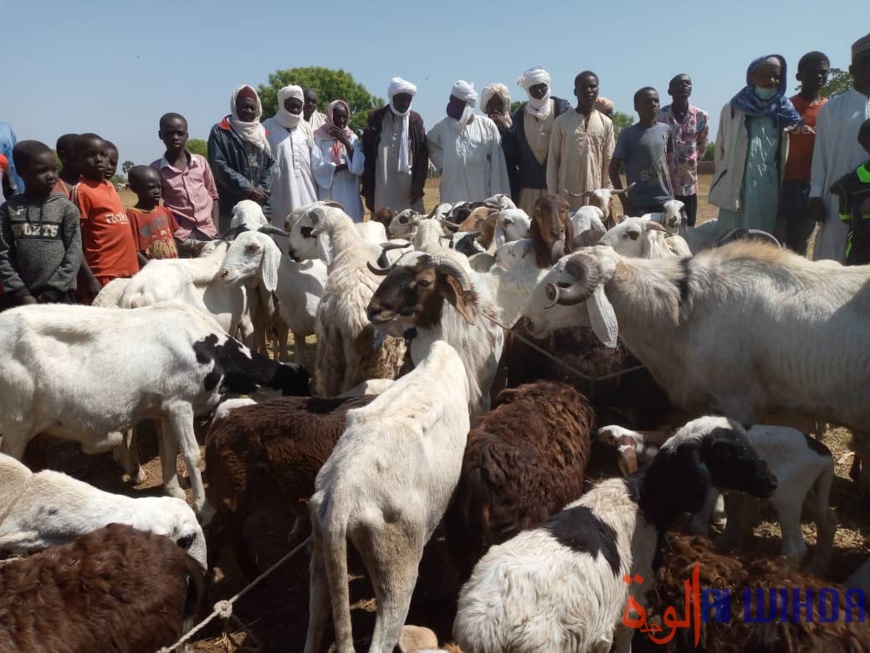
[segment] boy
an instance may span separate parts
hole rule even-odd
[[[218,192],[209,163],[203,156],[190,153],[186,148],[188,137],[188,126],[184,117],[176,113],[168,113],[160,118],[158,135],[166,147],[164,157],[151,163],[151,167],[158,172],[162,181],[163,205],[170,210],[178,226],[178,230],[174,234],[178,251],[181,256],[194,256],[204,242],[212,240],[216,237],[219,211]]]
[[[137,195],[138,201],[134,208],[126,210],[137,249],[137,255],[140,266],[145,266],[150,259],[179,258],[173,235],[178,228],[169,210],[159,204],[161,197],[161,179],[158,172],[147,166],[138,165],[130,169],[129,174],[130,187]]]
[[[76,134],[64,134],[57,139],[56,146],[56,151],[62,165],[58,180],[55,187],[54,192],[63,196],[68,199],[71,198],[73,186],[78,183],[79,175],[75,168],[73,150],[74,142],[78,135]]]
[[[43,303],[70,303],[82,257],[78,210],[70,201],[52,192],[57,180],[57,172],[54,154],[45,144],[30,140],[18,142],[13,150],[13,160],[17,170],[24,182],[25,193],[15,195],[0,207],[0,282],[11,305],[20,305]]]
[[[634,106],[640,120],[620,133],[609,167],[609,175],[614,189],[622,189],[619,173],[621,165],[625,162],[628,192],[621,196],[624,216],[641,216],[647,213],[663,211],[663,203],[673,198],[666,156],[674,150],[671,127],[657,121],[659,112],[659,95],[653,87],[644,87],[634,94]]]
[[[839,198],[839,208],[840,220],[849,227],[846,251],[846,265],[870,265],[870,160],[867,160],[852,172],[845,175],[831,186],[830,192]],[[858,141],[864,150],[870,155],[870,118],[859,127]]]
[[[136,248],[123,205],[113,185],[104,178],[109,166],[109,149],[105,140],[93,133],[84,133],[77,138],[74,145],[76,166],[81,175],[81,180],[73,190],[73,200],[80,213],[84,257],[81,268],[83,287],[79,293],[81,301],[90,304],[105,284],[116,278],[133,276],[139,269]]]
[[[116,176],[119,158],[119,153],[117,148],[111,141],[105,141],[108,149],[108,161],[105,173],[105,179],[111,183],[112,183],[112,177]]]
[[[780,196],[775,234],[788,248],[802,255],[806,254],[809,239],[815,226],[809,211],[809,198],[813,152],[815,141],[815,128],[819,111],[828,100],[820,95],[821,88],[826,84],[830,69],[829,59],[824,53],[814,51],[804,55],[799,61],[796,78],[801,84],[801,92],[789,98],[802,119],[802,124],[796,129],[789,132],[788,154]]]

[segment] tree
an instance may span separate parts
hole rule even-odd
[[[207,141],[200,139],[189,139],[186,145],[188,151],[194,154],[198,154],[202,156],[207,157]]]
[[[119,174],[115,174],[109,181],[114,185],[119,184],[126,185],[128,180],[126,176]]]
[[[702,159],[704,161],[713,161],[715,153],[715,143],[708,143],[707,148],[706,146],[705,152]]]
[[[512,116],[521,106],[525,104],[525,102],[523,101],[512,101],[510,108],[510,112]]]
[[[612,120],[614,125],[614,133],[617,138],[621,131],[634,123],[632,116],[623,112],[615,111],[613,114]]]
[[[125,175],[128,175],[131,168],[135,165],[133,161],[127,160],[125,161],[124,161],[122,165],[122,169]]]
[[[828,81],[821,89],[820,94],[825,97],[830,98],[848,91],[852,86],[852,79],[849,73],[838,68],[831,68],[829,74]],[[799,83],[795,89],[798,92],[802,89]]]
[[[258,88],[263,108],[263,119],[270,117],[277,111],[277,92],[286,85],[295,84],[307,89],[314,89],[318,94],[319,108],[324,111],[329,103],[336,99],[341,99],[348,103],[351,113],[349,127],[359,133],[364,128],[369,112],[386,104],[384,100],[370,94],[364,86],[356,81],[351,74],[344,71],[320,67],[302,67],[276,71],[269,75],[269,85],[260,84]]]

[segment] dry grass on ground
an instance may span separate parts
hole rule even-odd
[[[308,574],[307,555],[303,553],[292,559],[236,604],[235,612],[261,643],[263,652],[280,651],[300,652],[304,645],[308,615]],[[837,510],[840,521],[829,577],[833,581],[843,581],[870,553],[867,537],[870,533],[870,512],[848,476],[851,455],[848,449],[850,434],[844,429],[833,429],[824,437],[837,463],[831,503]],[[140,446],[148,477],[144,484],[133,487],[123,481],[121,472],[109,454],[87,457],[69,443],[58,443],[52,448],[51,465],[104,489],[134,496],[160,494],[160,469],[154,437],[144,437]],[[421,566],[421,574],[408,622],[433,627],[443,640],[449,640],[452,617],[451,600],[455,600],[457,590],[444,562],[442,542],[432,541]],[[287,553],[286,538],[292,524],[292,515],[281,505],[268,505],[252,517],[245,532],[263,570]],[[372,588],[361,576],[355,576],[351,583],[353,625],[357,650],[364,650],[373,629],[375,607]],[[231,625],[227,636],[218,621],[211,624],[200,635],[192,648],[199,653],[227,653],[253,649],[239,647],[253,644],[243,631]],[[223,555],[219,563],[220,577],[211,589],[206,604],[206,614],[217,601],[231,597],[247,585],[230,555]],[[747,545],[760,555],[776,556],[781,544],[779,529],[769,511],[755,531],[755,539]],[[702,179],[699,218],[705,220],[715,216],[715,210],[706,203],[709,176]],[[437,202],[437,179],[427,181],[426,209],[431,210]],[[816,542],[813,524],[804,524],[804,534],[811,546]],[[307,364],[313,369],[313,347],[310,342],[306,349]],[[128,204],[131,193],[123,198]],[[204,428],[200,433],[200,443],[204,436]],[[179,458],[179,471],[184,469]]]

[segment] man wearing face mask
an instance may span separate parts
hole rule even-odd
[[[721,235],[734,228],[760,229],[772,234],[775,230],[778,205],[788,151],[788,131],[801,125],[801,117],[786,95],[788,85],[785,59],[778,54],[755,59],[747,69],[746,86],[737,93],[721,112],[715,150],[715,171],[709,194],[709,203],[720,208],[717,232]]]
[[[529,100],[514,113],[511,131],[508,137],[510,143],[508,160],[509,170],[514,167],[518,192],[513,199],[518,206],[530,215],[534,212],[535,203],[538,198],[547,195],[547,160],[553,126],[556,118],[571,108],[568,100],[550,96],[551,80],[549,73],[541,67],[535,67],[526,71],[518,80],[517,84],[526,91]]]
[[[426,133],[422,117],[410,108],[417,89],[416,85],[399,77],[394,77],[389,84],[387,92],[389,103],[369,115],[362,139],[362,147],[365,160],[362,178],[362,194],[367,208],[373,213],[385,207],[400,211],[410,208],[420,213],[424,211],[423,203],[424,185],[427,177],[429,153]]]
[[[272,154],[276,162],[269,203],[272,209],[272,223],[279,228],[283,228],[285,218],[294,209],[317,201],[317,188],[312,169],[312,162],[318,159],[319,151],[314,146],[313,132],[310,126],[303,118],[304,95],[302,87],[291,85],[279,90],[277,94],[278,106],[277,112],[271,117],[264,121],[263,125],[267,132]]]
[[[437,170],[441,171],[440,188],[440,202],[481,201],[496,194],[511,195],[507,168],[498,127],[489,117],[473,114],[478,97],[472,84],[460,79],[454,84],[446,110],[447,116],[437,123],[427,134],[430,157]]]

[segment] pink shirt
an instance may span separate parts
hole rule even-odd
[[[181,171],[169,164],[165,157],[153,162],[150,166],[159,172],[162,180],[163,203],[172,213],[178,225],[178,229],[174,235],[179,241],[187,240],[195,229],[197,239],[212,238],[217,237],[217,229],[212,219],[213,202],[217,200],[218,193],[210,167],[206,159],[200,155],[189,153],[187,170]]]

